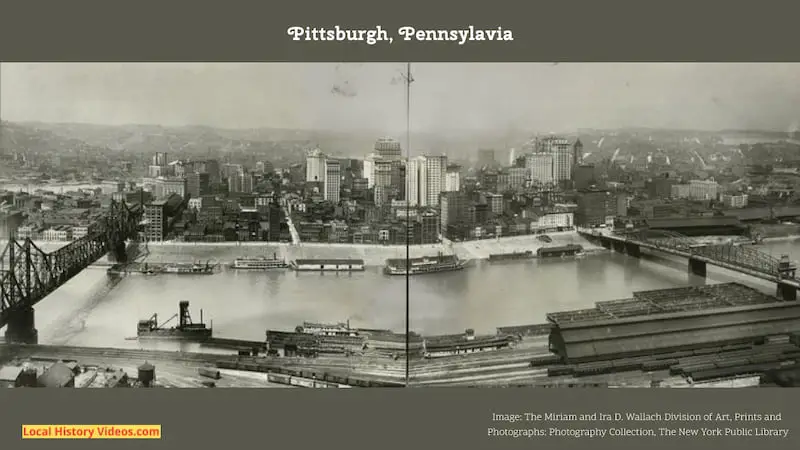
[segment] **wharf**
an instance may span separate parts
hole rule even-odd
[[[260,352],[266,352],[266,341],[255,341],[224,338],[212,337],[203,343],[206,346],[224,349],[243,350],[257,350]]]

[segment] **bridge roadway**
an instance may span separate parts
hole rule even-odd
[[[710,244],[698,244],[690,238],[676,233],[659,230],[642,230],[630,233],[591,232],[583,230],[578,232],[590,241],[599,241],[604,247],[639,258],[642,248],[688,259],[689,272],[697,276],[706,277],[706,266],[710,265],[776,283],[778,296],[786,300],[796,300],[800,282],[795,276],[796,267],[785,255],[781,261],[757,250],[731,244],[714,245]]]

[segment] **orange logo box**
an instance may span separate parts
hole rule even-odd
[[[54,424],[52,425],[22,425],[22,439],[161,439],[161,425],[76,425]]]

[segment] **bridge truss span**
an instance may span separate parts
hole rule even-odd
[[[788,261],[788,257],[778,258],[747,245],[737,245],[733,243],[717,244],[705,244],[691,238],[675,232],[664,230],[650,229],[631,232],[616,233],[614,236],[625,241],[671,252],[683,253],[690,257],[708,261],[713,264],[747,270],[774,277],[779,279],[794,278],[794,265]]]
[[[33,306],[88,266],[108,253],[117,262],[125,262],[125,244],[128,239],[137,239],[139,223],[144,209],[139,204],[129,208],[125,203],[112,202],[108,212],[90,227],[90,232],[85,236],[49,253],[42,250],[29,238],[22,240],[10,239],[0,256],[0,327],[13,322],[12,316],[30,311]]]

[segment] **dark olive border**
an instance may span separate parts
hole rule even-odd
[[[541,0],[525,2],[506,0],[491,2],[470,0],[454,1],[407,0],[400,2],[365,0],[300,0],[280,2],[255,0],[175,0],[163,1],[75,0],[54,2],[43,0],[5,0],[0,8],[0,61],[321,61],[416,61],[439,62],[470,61],[654,61],[785,62],[798,60],[796,21],[799,5],[791,0],[762,0],[757,2],[714,0],[677,0],[656,2],[649,0]],[[407,42],[397,39],[391,44],[293,42],[285,32],[289,26],[336,26],[365,29],[380,25],[394,35],[400,26],[413,26],[419,29],[460,29],[472,25],[481,28],[503,28],[513,31],[513,42],[472,42],[462,46],[452,42]]]
[[[665,61],[784,62],[800,60],[797,20],[800,4],[794,1],[737,2],[716,0],[659,2],[638,0],[453,2],[418,0],[404,2],[297,0],[292,2],[181,0],[155,1],[75,0],[69,1],[5,0],[0,7],[0,61],[424,61],[452,62],[457,61]],[[506,448],[581,449],[586,448],[711,449],[796,449],[800,443],[798,390],[763,389],[721,390],[472,389],[326,390],[264,389],[149,390],[76,390],[0,389],[0,436],[4,448],[209,448],[287,446],[306,448],[341,445],[351,448]],[[783,412],[783,427],[792,429],[788,439],[726,438],[642,439],[489,439],[490,413],[545,412],[592,412],[597,410],[612,412]],[[424,28],[502,27],[513,31],[514,41],[459,44],[426,42],[368,46],[356,43],[291,42],[285,31],[289,25],[328,26],[336,24],[346,27],[371,27],[379,25],[394,32],[401,24]],[[20,441],[20,427],[24,423],[162,423],[165,439],[155,442]]]

